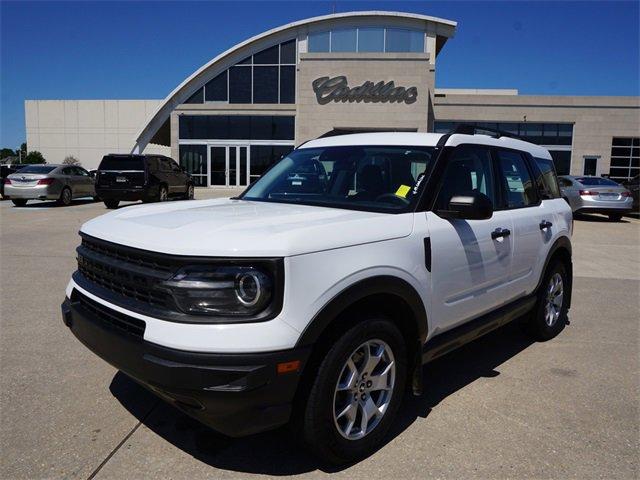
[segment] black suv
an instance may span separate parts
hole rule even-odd
[[[194,196],[194,186],[191,177],[171,158],[159,155],[110,154],[103,157],[96,174],[96,195],[103,200],[107,208],[113,209],[117,207],[120,201],[131,201],[140,200],[144,202],[165,201],[170,197],[178,197],[191,200]]]

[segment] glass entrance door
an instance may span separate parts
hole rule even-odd
[[[244,186],[248,185],[249,160],[249,147],[244,145],[243,146],[233,145],[227,145],[223,146],[210,146],[210,170],[211,174],[210,181],[210,186]]]

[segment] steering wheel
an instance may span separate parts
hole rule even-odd
[[[391,193],[386,193],[381,195],[376,198],[376,202],[389,203],[393,204],[397,204],[400,206],[407,206],[410,202],[406,198],[400,197],[395,194]]]

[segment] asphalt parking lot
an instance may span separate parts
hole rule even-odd
[[[84,348],[62,324],[59,307],[70,275],[74,271],[78,229],[84,221],[106,212],[103,203],[77,201],[68,208],[57,207],[51,202],[35,202],[24,208],[14,208],[9,201],[0,202],[0,375],[0,478],[247,478],[255,476],[281,476],[322,477],[329,472],[343,478],[638,478],[640,403],[639,339],[640,287],[640,220],[629,219],[613,224],[598,216],[585,217],[575,222],[574,249],[574,297],[569,326],[554,341],[533,344],[515,323],[429,365],[425,371],[426,392],[421,398],[408,397],[389,442],[368,459],[344,469],[326,470],[292,441],[284,429],[234,441],[221,437],[158,400]],[[196,191],[196,197],[233,195],[228,191]]]

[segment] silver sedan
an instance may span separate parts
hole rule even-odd
[[[632,212],[633,199],[631,192],[621,185],[607,178],[592,176],[583,176],[579,177],[569,176],[562,176],[558,178],[563,198],[568,202],[574,213],[599,213],[608,215],[610,220],[619,221],[623,215]]]
[[[15,206],[25,206],[28,200],[56,200],[61,205],[68,206],[73,198],[86,197],[95,197],[94,179],[87,170],[79,166],[63,165],[38,164],[27,166],[7,177],[4,182],[4,196],[10,198]]]

